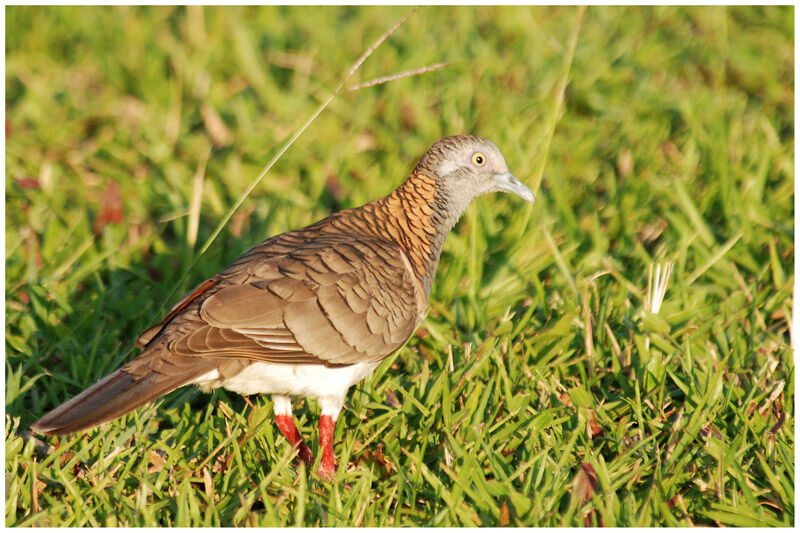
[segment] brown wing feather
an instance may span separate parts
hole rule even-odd
[[[246,278],[249,268],[271,258],[280,257],[290,252],[297,247],[312,241],[319,235],[321,228],[325,226],[325,219],[315,224],[301,229],[280,234],[262,242],[238,258],[235,262],[215,276],[203,282],[182,297],[170,310],[166,317],[158,323],[144,331],[136,341],[136,347],[145,347],[170,323],[196,300],[204,301],[199,297],[205,294],[222,280],[226,280],[228,286],[232,283],[244,282],[240,279],[244,273]],[[274,277],[281,276],[275,265]],[[265,273],[262,265],[261,270],[262,277]]]
[[[399,348],[412,333],[420,318],[424,297],[399,247],[386,241],[362,239],[358,244],[340,236],[319,239],[296,248],[286,255],[241,264],[243,268],[229,271],[230,278],[224,278],[204,297],[197,310],[179,316],[166,333],[169,340],[168,351],[181,356],[237,357],[276,362],[312,362],[338,365],[380,360]]]
[[[183,310],[193,301],[200,296],[217,283],[217,280],[212,278],[205,281],[192,290],[174,305],[166,317],[160,322],[144,331],[139,337],[135,343],[137,347],[145,347],[161,330],[168,323]]]

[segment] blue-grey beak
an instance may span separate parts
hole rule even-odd
[[[534,202],[535,198],[531,189],[522,183],[509,172],[494,174],[497,190],[508,192],[518,195],[521,198],[529,202]]]

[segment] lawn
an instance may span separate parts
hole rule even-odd
[[[495,526],[790,526],[794,524],[795,381],[791,331],[794,276],[794,8],[423,7],[417,11],[368,57],[344,88],[446,61],[449,66],[335,96],[231,215],[226,216],[287,142],[334,93],[354,62],[411,9],[407,7],[246,8],[6,7],[6,214],[5,513],[7,526]],[[292,463],[292,446],[275,430],[270,399],[184,388],[99,429],[61,438],[35,436],[27,429],[34,420],[135,356],[137,335],[158,320],[181,295],[266,237],[312,223],[339,209],[355,206],[393,191],[432,142],[453,133],[475,133],[499,145],[513,173],[538,193],[535,205],[500,193],[476,200],[447,240],[424,323],[410,341],[351,391],[336,429],[337,478],[328,483]],[[299,430],[316,451],[317,403],[295,401]]]

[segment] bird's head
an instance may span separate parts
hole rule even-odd
[[[531,202],[535,201],[533,192],[510,173],[504,158],[497,146],[488,140],[476,136],[466,135],[458,135],[443,138],[437,142],[422,156],[415,169],[415,173],[423,175],[435,180],[438,198],[457,219],[473,199],[488,192],[501,191],[513,193],[525,200]]]

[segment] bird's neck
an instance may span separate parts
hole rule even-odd
[[[460,213],[451,213],[433,179],[415,170],[408,179],[397,189],[387,196],[364,206],[368,212],[374,214],[374,223],[373,228],[376,234],[384,238],[389,238],[400,246],[406,254],[415,273],[422,282],[427,297],[430,293],[431,287],[446,236],[457,220]]]

